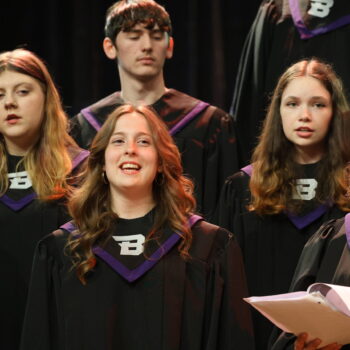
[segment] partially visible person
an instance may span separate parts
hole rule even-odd
[[[232,117],[222,110],[181,92],[166,87],[164,80],[163,68],[166,60],[172,58],[174,43],[171,22],[169,15],[164,8],[152,0],[122,0],[113,4],[107,11],[105,26],[105,38],[103,44],[104,52],[109,59],[116,61],[122,89],[83,109],[79,114],[72,118],[72,130],[71,134],[80,146],[87,149],[96,133],[106,120],[108,114],[123,103],[131,103],[135,105],[144,104],[151,105],[157,112],[166,124],[180,151],[185,174],[195,182],[195,196],[197,200],[198,210],[208,218],[212,216],[223,184],[227,176],[239,169],[235,130]]]
[[[346,214],[344,218],[327,222],[312,236],[306,244],[300,257],[290,289],[292,291],[297,291],[306,290],[310,284],[318,282],[327,283],[346,286],[350,286],[350,214]],[[316,349],[329,350],[350,350],[350,344],[344,344],[343,348],[340,344],[322,344],[322,339],[308,339],[308,335],[305,332],[296,338],[293,334],[283,333],[276,328],[271,337],[269,349],[274,350],[312,350]]]
[[[34,250],[39,240],[50,231],[66,221],[69,216],[64,208],[64,201],[72,186],[72,172],[88,155],[79,148],[67,132],[68,120],[62,108],[58,92],[50,75],[43,61],[30,51],[21,49],[0,53],[0,228],[0,262],[2,281],[0,291],[0,349],[18,349]]]
[[[183,176],[179,152],[167,130],[166,126],[149,107],[124,105],[113,111],[93,140],[85,180],[67,204],[73,220],[42,240],[37,248],[22,339],[22,350],[79,349],[91,350],[118,349],[136,350],[159,349],[189,349],[193,350],[212,349],[254,349],[249,308],[242,299],[247,293],[242,259],[239,247],[233,235],[226,230],[203,221],[201,217],[194,215],[195,207],[192,182]]]
[[[251,164],[227,179],[223,188],[217,211],[215,222],[237,235],[243,253],[250,295],[259,296],[284,293],[288,291],[295,268],[304,245],[310,237],[325,222],[333,218],[340,218],[350,210],[350,201],[347,192],[346,165],[350,158],[350,146],[349,107],[341,81],[331,66],[317,59],[309,59],[300,61],[288,68],[280,78],[273,94],[258,144],[254,151]],[[257,349],[266,349],[272,324],[258,312],[253,310],[253,318],[255,326]]]

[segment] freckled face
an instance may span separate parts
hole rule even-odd
[[[40,84],[37,80],[28,75],[12,71],[5,71],[0,74],[0,132],[4,138],[9,151],[19,144],[25,148],[29,148],[33,146],[40,136],[40,129],[44,116],[45,96]]]
[[[317,153],[321,156],[324,151],[325,141],[333,115],[332,100],[329,91],[316,79],[309,76],[295,78],[289,83],[282,94],[280,109],[283,129],[286,137],[294,144],[296,149],[308,153],[308,152]]]
[[[117,120],[114,131],[110,139],[105,152],[105,169],[107,177],[109,181],[112,194],[117,195],[121,194],[125,195],[137,193],[139,196],[153,197],[152,189],[154,180],[159,170],[158,155],[149,126],[145,118],[139,114],[135,112],[123,115]]]

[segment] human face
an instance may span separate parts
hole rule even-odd
[[[284,133],[288,140],[294,144],[296,151],[296,162],[311,163],[320,160],[324,152],[325,145],[325,141],[333,114],[332,101],[330,93],[322,84],[319,80],[309,76],[297,77],[289,83],[283,92],[281,100],[280,111]]]
[[[39,82],[31,76],[13,71],[5,71],[0,74],[0,132],[3,136],[9,153],[15,155],[23,155],[38,141],[40,134],[40,127],[43,121],[44,113],[45,95]]]
[[[136,193],[137,199],[153,199],[152,185],[158,171],[159,171],[157,150],[148,124],[145,118],[138,113],[134,112],[123,115],[117,120],[114,131],[105,150],[105,164],[104,169],[109,182],[112,195],[114,199],[121,195],[125,197],[132,196],[134,199]]]
[[[172,39],[168,37],[167,33],[160,30],[158,24],[151,29],[147,29],[144,24],[137,24],[129,31],[122,31],[118,33],[115,42],[115,46],[109,48],[111,54],[110,58],[117,58],[119,71],[121,78],[128,77],[134,78],[141,81],[147,81],[152,80],[158,77],[163,77],[163,68],[165,59],[172,57],[173,50]]]

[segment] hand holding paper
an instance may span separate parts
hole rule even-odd
[[[343,344],[350,344],[350,287],[319,283],[315,283],[310,286],[306,292],[296,292],[269,296],[244,298],[244,300],[248,302],[272,322],[284,331],[298,335],[303,332],[307,332],[310,339],[318,338],[322,340],[322,345],[334,343]]]

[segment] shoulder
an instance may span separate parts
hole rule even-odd
[[[201,260],[206,261],[217,258],[227,250],[230,247],[228,246],[237,244],[235,238],[233,234],[227,230],[219,226],[210,223],[203,220],[201,220],[193,226],[192,230],[193,240],[190,252],[190,255]]]
[[[58,229],[49,234],[40,240],[37,247],[37,254],[41,260],[42,259],[54,258],[54,260],[62,260],[66,253],[64,253],[68,239],[69,233],[64,230]]]
[[[333,219],[326,222],[312,235],[306,244],[304,248],[309,248],[315,245],[317,245],[321,242],[328,243],[333,240],[335,240],[346,235],[348,230],[350,233],[350,212],[342,218],[338,219]]]
[[[200,103],[205,103],[208,105],[203,109],[200,114],[204,116],[219,120],[223,119],[229,121],[234,119],[226,112],[218,107],[212,105],[206,102],[189,95],[183,92],[173,89],[169,89],[163,98],[168,100],[170,99],[177,103],[180,106],[185,104],[187,106],[193,108]]]
[[[244,172],[245,171],[240,170],[227,178],[225,181],[224,186],[226,189],[245,190],[249,187],[250,176]]]
[[[103,98],[89,106],[87,108],[94,111],[98,110],[102,108],[108,107],[112,107],[119,104],[122,104],[123,101],[121,99],[119,90]]]

